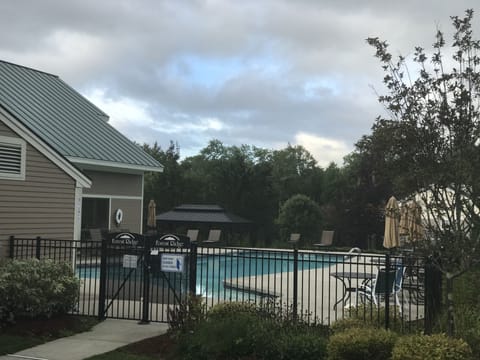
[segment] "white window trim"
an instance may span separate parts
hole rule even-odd
[[[21,163],[20,174],[15,174],[5,173],[0,171],[0,179],[15,180],[25,180],[26,168],[26,144],[25,140],[18,138],[12,137],[0,136],[0,143],[20,145],[21,151]]]

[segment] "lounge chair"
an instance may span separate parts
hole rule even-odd
[[[298,243],[300,241],[301,235],[300,233],[292,233],[291,232],[290,237],[288,242],[293,243]]]
[[[329,230],[325,230],[321,232],[323,233],[322,234],[320,243],[315,243],[314,246],[321,247],[327,247],[332,246],[333,242],[334,235],[334,231]]]
[[[186,236],[189,237],[190,241],[193,242],[197,242],[198,238],[199,230],[197,229],[189,229],[187,232]]]
[[[205,243],[215,243],[220,241],[221,235],[221,230],[217,229],[211,229],[209,232],[207,240],[203,241]]]
[[[382,268],[378,271],[376,277],[372,282],[372,286],[363,286],[357,289],[357,292],[360,297],[360,300],[364,303],[368,301],[373,302],[375,306],[379,306],[380,301],[388,296],[393,296],[395,300],[395,305],[399,307],[400,315],[402,312],[402,304],[399,299],[399,294],[402,289],[402,285],[405,268],[402,264],[395,265],[395,267],[388,271],[388,284],[387,281],[387,273],[386,269]]]

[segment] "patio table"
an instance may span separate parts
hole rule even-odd
[[[334,305],[333,309],[335,310],[338,304],[343,302],[344,306],[350,298],[352,292],[357,292],[359,286],[353,287],[352,284],[352,280],[361,281],[360,286],[366,286],[371,280],[375,278],[375,273],[357,272],[333,272],[329,275],[342,282],[343,288],[343,292],[342,296]]]

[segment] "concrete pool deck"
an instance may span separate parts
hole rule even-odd
[[[348,316],[350,308],[358,305],[359,301],[356,293],[352,292],[350,297],[346,303],[340,302],[335,309],[334,305],[344,296],[344,284],[331,274],[337,272],[367,273],[374,277],[378,266],[370,262],[368,253],[348,256],[345,262],[335,263],[329,266],[309,269],[303,269],[299,265],[298,280],[298,313],[307,316],[309,320],[328,324]],[[224,301],[249,301],[252,297],[257,304],[272,301],[283,306],[291,306],[293,299],[293,272],[278,273],[225,279],[224,283],[218,285],[248,291],[240,292],[235,292],[235,296],[224,298],[226,291],[221,294],[204,298],[208,307]],[[98,311],[98,295],[99,280],[82,278],[82,288],[86,299],[79,304],[82,313],[87,312],[92,315],[96,315]],[[141,319],[142,305],[140,301],[128,300],[114,300],[106,315],[120,317],[124,314],[136,319]],[[424,318],[424,304],[416,304],[409,301],[409,294],[405,292],[399,296],[403,306],[403,318],[407,321],[418,320]],[[168,321],[168,310],[174,306],[161,303],[151,302],[149,310],[152,321]],[[353,288],[358,287],[364,279],[353,277],[349,285]],[[391,306],[395,306],[394,300],[390,300]]]

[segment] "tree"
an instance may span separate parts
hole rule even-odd
[[[144,198],[147,204],[150,199],[154,199],[156,203],[158,211],[166,211],[177,205],[182,195],[182,172],[179,163],[180,153],[178,144],[171,141],[169,147],[165,151],[155,142],[153,146],[146,144],[142,146],[144,150],[161,163],[164,167],[163,173],[146,173],[144,183]]]
[[[300,241],[303,245],[310,244],[318,237],[321,227],[321,217],[320,208],[318,204],[305,195],[297,194],[290,198],[281,206],[277,220],[277,224],[280,226],[282,238],[286,239],[290,233],[300,233],[301,237]]]
[[[418,74],[413,78],[411,68],[407,67],[405,58],[400,56],[395,60],[389,51],[387,43],[376,38],[370,38],[366,41],[376,49],[376,56],[380,61],[385,72],[384,81],[388,93],[379,97],[379,101],[384,105],[389,115],[386,119],[378,117],[369,140],[374,141],[385,163],[395,172],[396,186],[402,193],[410,193],[424,202],[427,236],[422,245],[431,257],[434,263],[446,276],[448,305],[449,335],[453,335],[453,280],[480,261],[480,209],[480,151],[479,147],[480,131],[480,73],[479,40],[473,39],[472,26],[473,10],[467,10],[464,18],[451,17],[454,29],[452,48],[446,48],[443,32],[437,31],[432,54],[428,55],[422,47],[415,47],[413,62],[418,68]],[[453,55],[450,60],[445,54],[451,51]]]
[[[272,168],[272,181],[274,189],[281,203],[295,194],[301,193],[310,195],[317,184],[311,182],[311,180],[322,178],[317,174],[322,171],[316,166],[316,161],[310,153],[303,147],[299,145],[293,146],[289,145],[284,149],[274,151],[271,158]]]

